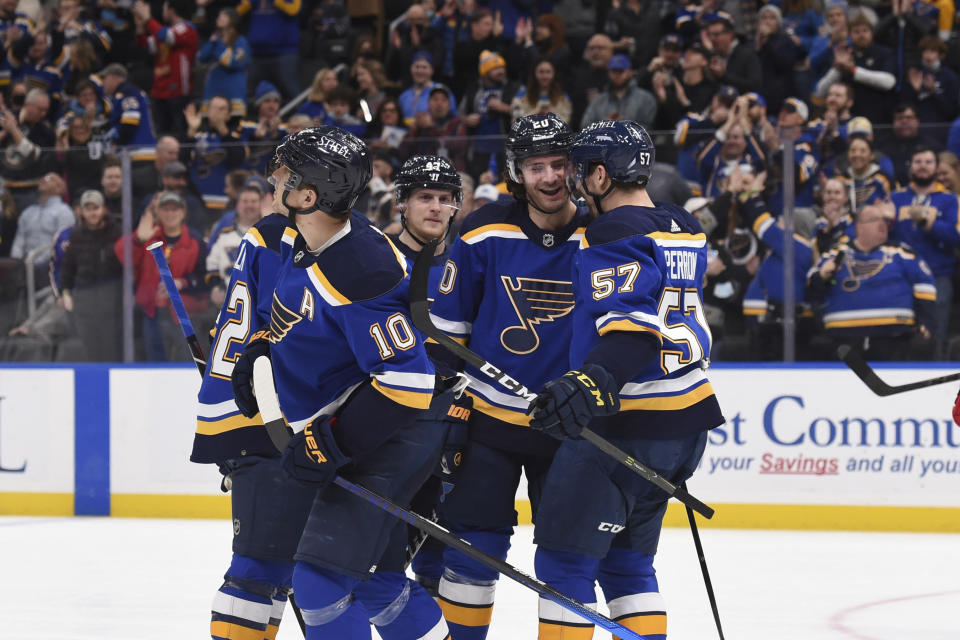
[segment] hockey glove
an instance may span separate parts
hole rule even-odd
[[[529,412],[534,416],[529,426],[561,440],[578,437],[594,417],[616,414],[620,407],[617,385],[612,375],[599,365],[589,363],[580,370],[570,371],[562,377],[547,383],[531,404]]]
[[[339,468],[347,464],[351,460],[339,448],[332,433],[330,419],[316,419],[301,432],[293,436],[282,456],[282,465],[285,472],[295,480],[303,484],[322,488],[333,481]]]
[[[960,426],[960,394],[959,392],[956,398],[952,413],[953,419],[956,425]]]
[[[238,358],[234,366],[231,378],[235,401],[242,414],[251,419],[260,411],[252,389],[253,377],[253,364],[260,356],[270,357],[269,340],[269,331],[262,330],[253,334],[242,353]]]
[[[441,479],[442,487],[441,503],[454,487],[462,465],[464,452],[468,443],[469,422],[473,401],[471,397],[464,394],[451,404],[442,421],[447,428],[447,433],[436,475]]]

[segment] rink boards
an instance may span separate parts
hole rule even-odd
[[[716,365],[709,372],[728,422],[713,432],[700,468],[688,487],[693,494],[717,509],[716,518],[701,525],[741,528],[960,532],[960,432],[949,416],[957,388],[950,384],[883,398],[873,395],[845,367],[830,365],[752,366]],[[0,365],[0,515],[103,515],[149,517],[229,517],[229,500],[219,489],[220,474],[213,465],[195,465],[188,461],[194,431],[198,375],[189,366],[11,365]],[[877,369],[886,381],[896,384],[952,373],[957,364],[926,364]],[[683,510],[673,503],[667,514],[667,525],[687,526]],[[521,486],[517,505],[521,521],[529,521],[529,505]]]

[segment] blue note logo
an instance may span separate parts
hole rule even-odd
[[[545,322],[552,322],[570,313],[574,306],[574,296],[572,282],[547,280],[533,278],[501,276],[506,293],[521,324],[510,326],[503,330],[500,337],[503,347],[513,353],[520,355],[529,354],[538,348],[540,340],[536,327]]]
[[[301,315],[284,306],[274,291],[271,311],[270,334],[270,341],[273,343],[279,343],[297,323],[304,319]]]

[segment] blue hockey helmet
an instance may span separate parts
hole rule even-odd
[[[603,120],[589,125],[574,137],[570,155],[573,168],[568,180],[578,183],[585,194],[593,198],[598,211],[602,212],[601,202],[617,184],[633,184],[645,187],[651,175],[655,157],[655,148],[650,136],[642,126],[632,121]],[[603,165],[611,180],[611,184],[605,192],[599,194],[588,191],[584,181],[587,175],[596,165]],[[573,184],[568,184],[572,194],[578,190]]]
[[[275,151],[275,162],[288,168],[291,172],[285,183],[276,187],[284,189],[283,202],[293,213],[304,214],[321,211],[334,216],[348,215],[359,196],[372,178],[372,159],[365,144],[358,138],[345,130],[331,126],[320,126],[302,130],[285,137]],[[317,201],[313,208],[296,210],[287,205],[286,199],[289,191],[308,185],[317,195]]]
[[[520,183],[521,164],[524,159],[536,156],[556,154],[568,155],[573,135],[567,123],[553,113],[524,116],[515,120],[508,135],[505,146],[505,155],[507,172],[510,179],[515,182]]]

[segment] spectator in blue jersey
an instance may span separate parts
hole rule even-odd
[[[326,103],[327,97],[338,85],[339,81],[336,72],[329,68],[321,68],[315,75],[306,99],[299,107],[296,113],[308,115],[316,123],[321,123],[325,117],[328,107]]]
[[[772,176],[768,182],[773,188],[768,190],[768,200],[771,208],[778,213],[784,210],[782,165],[787,140],[793,140],[795,207],[807,209],[814,204],[813,192],[820,163],[815,136],[805,128],[809,115],[809,108],[804,101],[796,97],[788,97],[783,104],[778,117],[776,132],[767,142],[768,156],[767,160]],[[814,218],[810,214],[806,219],[811,226]]]
[[[261,205],[262,192],[254,184],[242,188],[237,199],[236,213],[233,224],[222,229],[217,238],[211,245],[206,260],[206,272],[207,286],[211,288],[211,302],[219,307],[223,303],[226,285],[230,280],[230,276],[237,257],[237,252],[244,236],[250,228],[262,218]]]
[[[3,152],[0,156],[0,165],[6,188],[10,190],[20,211],[37,201],[37,188],[43,175],[51,169],[53,160],[51,150],[55,143],[55,134],[46,119],[50,106],[49,96],[41,89],[32,89],[26,95],[23,106],[15,116],[0,100],[0,146]]]
[[[208,104],[205,118],[199,114],[195,106],[191,104],[184,112],[188,125],[188,138],[194,145],[191,153],[190,168],[191,178],[201,195],[208,214],[217,215],[221,214],[227,209],[227,198],[223,191],[224,180],[228,172],[241,167],[245,159],[245,149],[238,130],[231,117],[229,98],[222,96],[212,96]],[[207,225],[203,225],[199,230],[205,231]]]
[[[265,182],[258,176],[253,176],[248,170],[235,170],[228,173],[223,186],[223,190],[228,199],[227,211],[221,215],[212,228],[207,241],[208,251],[217,240],[220,233],[227,229],[235,226],[236,208],[240,193],[247,187],[251,186],[257,190],[263,199],[265,188]],[[266,213],[270,213],[269,208]]]
[[[156,141],[150,113],[150,102],[146,94],[128,80],[128,72],[122,64],[112,63],[103,69],[98,76],[91,76],[91,80],[102,87],[104,98],[111,102],[110,131],[107,136],[118,146],[130,147],[131,157],[134,162],[148,162],[155,159],[156,149]]]
[[[66,60],[61,32],[55,43],[47,31],[39,31],[34,34],[28,33],[18,39],[6,55],[16,80],[23,80],[32,88],[38,88],[48,92],[53,102],[53,112],[58,111],[62,95],[64,76],[63,66]]]
[[[832,66],[817,83],[814,93],[814,98],[823,98],[831,85],[840,80],[850,82],[854,88],[854,102],[852,114],[866,117],[873,123],[889,123],[890,117],[889,112],[896,80],[894,73],[895,67],[892,52],[887,48],[874,43],[872,24],[861,12],[849,20],[850,39],[834,46],[832,56]]]
[[[121,344],[122,331],[119,310],[122,306],[121,291],[121,266],[112,249],[120,233],[119,225],[108,215],[102,193],[89,189],[80,197],[79,220],[70,233],[61,269],[59,282],[64,309],[70,314],[89,361],[104,362],[117,362],[122,359]]]
[[[580,122],[581,128],[602,120],[631,120],[645,127],[651,126],[656,116],[657,108],[657,99],[650,92],[638,87],[634,80],[634,70],[629,59],[624,54],[617,54],[612,57],[608,65],[608,73],[609,83],[606,90],[599,94],[588,106]]]
[[[289,100],[299,93],[299,44],[300,40],[299,17],[302,6],[301,0],[267,0],[255,2],[251,0],[241,0],[236,9],[241,18],[250,15],[247,36],[251,47],[252,59],[248,74],[249,86],[257,86],[262,80],[268,80],[279,86],[283,96]]]
[[[674,135],[674,145],[678,148],[677,167],[682,176],[689,181],[699,182],[700,175],[696,160],[697,155],[704,145],[713,137],[715,130],[723,125],[738,97],[737,90],[730,86],[722,86],[713,94],[708,109],[701,113],[690,112],[676,124]]]
[[[17,11],[18,0],[1,0],[0,5],[0,47],[6,52],[18,39],[34,29],[33,21],[24,13]],[[0,55],[0,89],[5,89],[12,83],[12,72],[6,55]]]
[[[810,273],[807,289],[810,298],[821,306],[825,334],[837,344],[847,344],[857,349],[870,359],[883,360],[905,360],[911,357],[911,339],[915,333],[928,342],[936,326],[934,303],[937,294],[932,272],[922,258],[904,248],[887,245],[889,222],[880,206],[871,205],[864,208],[856,215],[856,237],[849,243],[828,251]]]
[[[829,176],[839,178],[850,193],[853,211],[857,211],[863,206],[886,200],[891,191],[890,181],[876,161],[875,153],[872,142],[865,135],[855,134],[850,138],[845,156],[833,164],[833,173]]]
[[[916,63],[909,65],[901,86],[900,100],[915,104],[919,120],[927,126],[926,134],[941,137],[958,113],[958,95],[960,95],[960,82],[955,72],[943,64],[947,51],[947,45],[935,35],[923,37],[919,44],[921,59]]]
[[[935,328],[931,327],[937,342],[938,357],[944,357],[948,335],[950,311],[953,296],[952,277],[956,264],[955,250],[960,246],[960,224],[958,220],[958,195],[949,192],[936,181],[938,158],[936,153],[931,147],[922,147],[913,152],[911,159],[909,186],[891,193],[891,199],[896,209],[896,221],[891,233],[892,239],[905,244],[928,264],[937,286]]]
[[[216,29],[209,39],[201,48],[197,57],[198,62],[210,65],[204,86],[203,101],[204,111],[214,95],[226,96],[230,103],[230,115],[234,117],[242,117],[246,115],[247,75],[246,71],[251,59],[250,45],[245,37],[238,30],[239,14],[233,9],[227,8],[220,11],[216,19]]]
[[[146,356],[149,361],[180,361],[189,359],[189,352],[185,347],[173,310],[155,262],[145,248],[155,241],[163,241],[170,270],[188,313],[202,312],[206,307],[207,297],[204,283],[206,250],[200,234],[185,224],[187,210],[185,200],[177,192],[165,191],[154,196],[141,217],[133,234],[120,237],[113,246],[116,257],[123,262],[125,241],[131,243],[134,274],[135,300],[143,321],[143,333]]]
[[[738,42],[730,14],[720,11],[710,15],[705,32],[712,46],[713,55],[710,60],[708,69],[714,80],[721,84],[734,86],[740,93],[762,90],[762,71],[760,61],[755,52],[748,46]]]
[[[470,134],[477,137],[471,143],[472,147],[467,172],[472,176],[477,177],[489,171],[495,174],[493,166],[502,167],[503,138],[510,126],[511,116],[511,104],[521,85],[508,79],[506,60],[497,52],[483,51],[478,61],[479,81],[468,87],[461,100],[461,112]]]
[[[706,197],[713,198],[719,195],[723,191],[722,180],[729,175],[734,167],[745,165],[751,167],[756,174],[764,165],[764,153],[756,140],[749,132],[749,125],[746,114],[748,106],[744,96],[734,101],[733,108],[728,110],[726,120],[700,150],[696,158],[701,186]]]
[[[851,205],[852,199],[846,184],[838,178],[825,179],[820,189],[820,204],[814,204],[813,211],[817,216],[811,237],[818,258],[840,243],[848,241],[853,229],[853,221]]]
[[[256,110],[254,122],[245,121],[241,128],[241,135],[248,142],[247,168],[262,175],[275,147],[287,133],[279,115],[281,96],[276,87],[268,81],[261,81],[257,87],[254,105]]]

